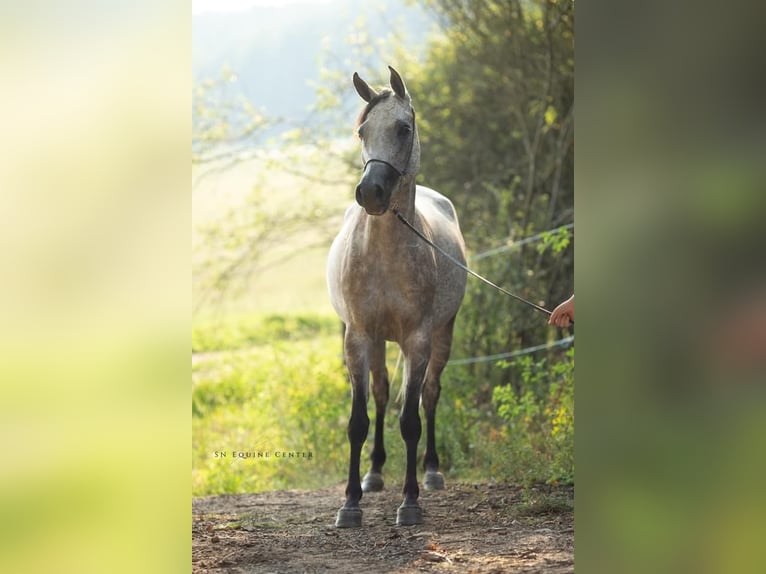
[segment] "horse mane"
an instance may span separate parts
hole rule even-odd
[[[374,107],[381,101],[389,97],[393,92],[393,91],[387,88],[382,90],[371,99],[363,109],[360,113],[356,121],[355,130],[366,120],[367,116]]]

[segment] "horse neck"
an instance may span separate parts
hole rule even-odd
[[[396,192],[396,199],[387,213],[381,216],[372,216],[365,214],[362,209],[365,230],[364,234],[366,246],[376,248],[384,247],[383,252],[379,255],[384,256],[388,253],[395,254],[395,250],[391,250],[388,246],[401,240],[405,241],[411,237],[404,225],[398,219],[394,213],[394,209],[401,213],[408,221],[413,221],[415,217],[415,175],[403,177]]]
[[[413,174],[402,177],[394,199],[392,207],[398,210],[406,219],[410,220],[414,219],[415,209],[416,186],[415,182],[416,174]]]

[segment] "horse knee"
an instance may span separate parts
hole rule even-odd
[[[417,411],[413,412],[407,413],[402,413],[399,418],[400,428],[402,438],[406,441],[418,441],[421,435],[422,429],[420,417]]]
[[[363,443],[366,439],[369,429],[370,420],[365,410],[360,412],[352,412],[348,425],[347,434],[349,441],[353,443]]]

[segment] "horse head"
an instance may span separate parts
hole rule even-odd
[[[371,215],[381,215],[388,211],[394,194],[402,187],[410,187],[419,169],[420,149],[411,98],[401,77],[390,65],[390,87],[377,92],[370,87],[358,74],[354,72],[353,81],[356,91],[367,104],[360,114],[357,123],[357,133],[362,143],[363,174],[356,188],[356,202]]]

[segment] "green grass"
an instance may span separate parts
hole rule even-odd
[[[232,318],[209,318],[195,321],[192,330],[192,352],[196,353],[227,350],[231,351],[256,346],[265,346],[274,342],[310,340],[319,337],[340,335],[341,322],[335,316],[314,314],[288,315],[271,314],[267,315],[250,314]],[[341,345],[338,340],[335,345]]]
[[[238,349],[211,354],[193,366],[192,411],[193,455],[193,495],[266,490],[277,488],[311,488],[337,481],[342,478],[348,398],[348,389],[340,358],[340,340],[337,332],[328,332],[326,324],[316,318],[293,318],[284,322],[266,316],[258,329],[254,322],[250,330],[241,325],[220,337],[211,336],[202,339],[214,341],[211,349],[220,350],[221,341],[235,341]],[[277,460],[273,454],[277,452],[312,452],[312,459]],[[232,456],[232,451],[269,453],[269,459],[239,459]],[[290,325],[302,326],[297,332],[284,330]],[[227,452],[227,458],[215,457],[215,452]]]
[[[193,495],[259,491],[286,488],[315,488],[345,481],[348,451],[346,430],[350,407],[350,390],[341,356],[340,322],[333,316],[304,315],[286,316],[267,315],[250,317],[218,324],[211,322],[194,325],[195,349],[207,353],[192,366]],[[387,418],[387,449],[390,461],[386,468],[389,483],[401,482],[404,470],[404,451],[398,428],[397,407],[392,399]],[[276,460],[275,452],[312,452],[312,459]],[[268,458],[234,458],[231,451],[270,453]],[[372,423],[366,453],[372,448]],[[368,414],[373,417],[374,401],[369,401]],[[391,373],[396,352],[394,347],[391,354]],[[227,452],[226,458],[216,457],[215,452]]]
[[[192,371],[193,492],[195,496],[292,488],[318,488],[346,480],[348,448],[346,430],[350,407],[350,390],[341,356],[340,322],[332,315],[272,315],[248,315],[236,320],[197,322],[192,333],[196,351]],[[447,480],[506,480],[526,485],[538,482],[573,482],[573,361],[548,369],[542,364],[527,362],[520,366],[530,372],[530,380],[539,383],[551,373],[560,380],[548,386],[548,394],[515,396],[508,387],[498,388],[493,405],[479,405],[473,400],[471,381],[462,381],[459,367],[445,370],[437,423],[437,447]],[[387,411],[385,439],[388,458],[384,472],[388,486],[402,484],[405,454],[398,426],[398,406],[392,397]],[[361,470],[366,473],[374,430],[374,400],[367,405],[371,423]],[[311,458],[277,459],[274,452],[311,452]],[[268,458],[236,458],[231,451],[270,453]],[[389,373],[393,375],[398,348],[389,345]],[[391,397],[397,396],[398,377],[391,388]],[[425,445],[421,439],[419,458]],[[225,451],[226,458],[214,455]]]

